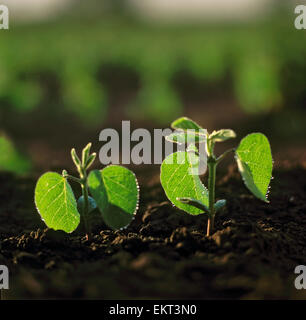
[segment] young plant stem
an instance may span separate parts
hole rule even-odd
[[[80,167],[79,174],[80,174],[80,178],[75,177],[68,174],[66,170],[63,171],[63,177],[67,179],[69,179],[80,184],[81,186],[83,198],[84,199],[82,213],[82,217],[84,225],[87,240],[88,239],[92,238],[91,237],[90,227],[88,219],[89,203],[89,196],[87,178],[87,173],[85,168],[84,167]]]
[[[215,188],[216,174],[216,170],[217,162],[214,156],[209,156],[208,161],[209,179],[208,183],[209,195],[209,214],[207,228],[207,236],[210,236],[213,231],[214,227],[215,209],[214,210],[215,196]]]
[[[83,210],[82,214],[83,218],[84,226],[86,234],[86,238],[89,240],[91,238],[91,234],[90,229],[88,218],[89,204],[89,197],[87,179],[87,175],[86,170],[87,169],[83,168],[81,178],[81,183],[83,199],[84,199]]]
[[[233,148],[226,151],[220,156],[217,159],[214,153],[214,141],[209,139],[208,138],[207,145],[207,151],[208,159],[207,163],[208,167],[208,172],[209,176],[208,179],[209,201],[209,214],[208,218],[207,231],[206,235],[209,236],[213,233],[214,226],[215,212],[215,206],[214,208],[215,200],[215,192],[216,172],[216,168],[218,164],[218,163],[224,159],[226,155],[230,154],[231,152],[235,152],[235,149]]]

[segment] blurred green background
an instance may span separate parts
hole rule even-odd
[[[0,169],[20,174],[70,164],[69,149],[73,146],[80,147],[91,140],[99,148],[98,134],[105,127],[121,128],[121,120],[132,120],[132,128],[143,127],[149,128],[168,127],[170,122],[178,116],[185,115],[195,119],[209,130],[227,127],[235,129],[239,136],[252,131],[261,131],[269,135],[276,160],[305,160],[306,46],[305,37],[306,31],[294,29],[294,1],[254,0],[232,0],[230,8],[227,0],[209,1],[177,1],[174,5],[164,5],[162,1],[149,1],[145,4],[138,0],[94,1],[63,0],[59,1],[12,0],[0,2],[8,5],[10,12],[10,30],[0,30]]]

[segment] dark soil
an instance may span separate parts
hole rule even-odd
[[[217,197],[227,199],[229,205],[216,216],[216,232],[209,238],[205,237],[207,218],[203,215],[194,217],[177,210],[168,202],[160,185],[158,172],[136,172],[140,179],[141,195],[140,209],[133,223],[124,231],[109,231],[100,220],[93,222],[94,238],[89,242],[83,237],[81,228],[71,235],[46,229],[34,207],[33,200],[33,193],[37,177],[20,178],[7,174],[0,174],[0,264],[6,264],[10,270],[10,290],[4,292],[5,298],[11,299],[22,298],[99,298],[104,299],[151,298],[244,299],[252,298],[265,299],[287,299],[306,298],[305,290],[296,290],[294,286],[294,270],[297,265],[306,264],[306,166],[301,165],[293,168],[284,166],[275,170],[270,197],[271,203],[266,204],[255,199],[245,188],[235,167],[231,166],[225,174],[218,173]]]

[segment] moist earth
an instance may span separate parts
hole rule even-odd
[[[10,272],[10,289],[2,292],[3,299],[51,299],[55,298],[100,299],[292,299],[306,299],[305,290],[297,290],[293,284],[297,275],[293,272],[297,265],[306,264],[306,163],[292,167],[288,164],[274,169],[274,179],[271,184],[270,203],[266,204],[254,198],[245,187],[235,166],[230,166],[223,172],[218,172],[217,199],[227,199],[227,205],[216,217],[214,234],[210,237],[205,237],[207,220],[206,215],[192,216],[177,209],[168,201],[160,184],[158,171],[150,170],[136,173],[140,181],[140,208],[134,220],[127,229],[120,231],[109,230],[102,222],[98,212],[94,212],[91,217],[93,236],[91,240],[86,240],[81,226],[71,235],[46,228],[35,208],[33,200],[34,188],[38,176],[20,177],[4,173],[0,173],[0,264],[8,265]]]

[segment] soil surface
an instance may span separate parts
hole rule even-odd
[[[136,172],[140,182],[141,194],[140,208],[133,223],[124,231],[111,231],[103,224],[96,211],[92,216],[93,239],[89,242],[83,235],[82,227],[70,235],[46,229],[34,207],[33,196],[37,176],[22,178],[9,174],[0,174],[0,263],[8,266],[10,270],[10,290],[2,292],[6,299],[25,298],[29,299],[46,298],[131,299],[135,298],[232,299],[298,299],[306,298],[305,290],[297,290],[294,286],[295,275],[294,270],[297,265],[306,264],[306,164],[293,167],[283,164],[274,171],[274,179],[271,184],[270,204],[263,203],[253,197],[245,187],[235,166],[229,166],[223,173],[218,171],[217,193],[218,199],[227,199],[227,207],[217,214],[215,232],[210,238],[205,237],[207,219],[205,215],[191,216],[173,207],[166,198],[159,182],[158,170]]]

